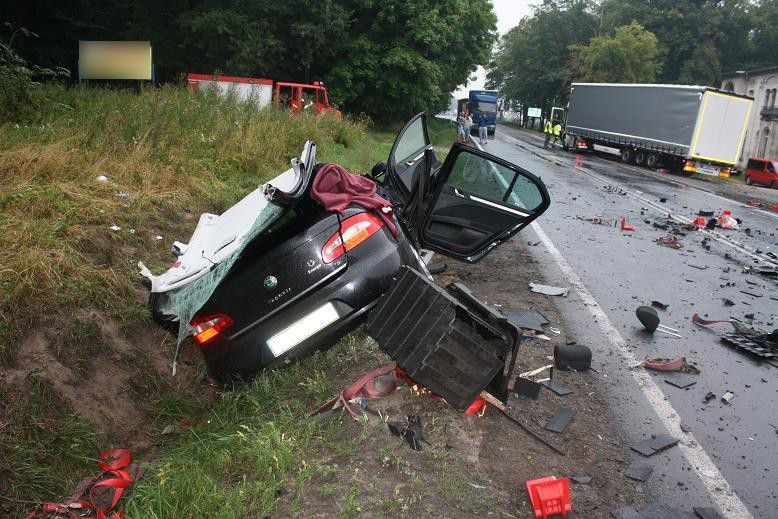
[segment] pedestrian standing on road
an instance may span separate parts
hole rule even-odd
[[[465,130],[465,134],[464,136],[466,144],[469,140],[469,136],[471,135],[471,129],[474,123],[473,120],[472,115],[470,112],[466,112],[464,128]]]
[[[544,144],[543,148],[547,148],[551,139],[553,132],[553,126],[551,120],[547,120],[544,126],[544,131],[545,137]]]
[[[561,126],[561,122],[557,119],[555,119],[553,123],[553,141],[551,145],[553,149],[558,140],[560,140],[561,132],[562,128]],[[560,142],[560,147],[561,145],[561,140]]]
[[[465,117],[464,112],[459,112],[456,122],[457,124],[457,142],[464,143],[466,142],[465,131],[464,127],[465,123]]]
[[[485,117],[481,112],[478,116],[478,124],[479,140],[481,145],[487,144],[487,122]]]

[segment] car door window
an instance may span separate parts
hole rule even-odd
[[[406,196],[411,192],[419,173],[425,170],[424,151],[430,144],[426,123],[426,117],[424,113],[420,113],[408,122],[399,135],[393,146],[389,159],[388,174],[404,193],[397,193]]]
[[[457,143],[452,148],[438,175],[438,182],[429,202],[430,207],[423,217],[419,241],[427,248],[466,262],[476,262],[497,246],[534,220],[548,208],[550,201],[548,193],[541,180],[524,169],[481,151]]]
[[[418,118],[411,123],[397,142],[394,157],[397,163],[404,163],[412,160],[422,153],[427,144],[425,137],[424,126],[424,122],[423,118]]]
[[[533,181],[500,164],[495,163],[487,158],[468,153],[461,155],[453,167],[447,183],[453,187],[493,202],[504,203],[513,207],[532,211],[542,203],[542,196]]]

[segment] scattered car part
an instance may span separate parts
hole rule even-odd
[[[507,377],[503,372],[509,356],[514,363],[518,347],[518,331],[507,323],[505,318],[484,305],[481,309],[485,312],[491,312],[491,323],[486,321],[445,290],[418,272],[408,267],[402,267],[397,278],[382,297],[368,318],[367,331],[411,378],[442,397],[458,410],[465,410],[484,388],[490,386],[504,401],[507,397]]]
[[[703,403],[707,403],[716,397],[716,395],[712,392],[707,392],[703,399]]]
[[[652,306],[658,308],[662,310],[666,310],[669,306],[669,304],[665,304],[659,301],[654,300],[651,303]]]
[[[701,519],[724,519],[724,516],[719,513],[717,509],[710,507],[693,507],[694,512]]]
[[[544,332],[543,326],[550,323],[540,312],[532,309],[520,310],[501,309],[502,314],[507,318],[510,323],[519,328],[534,330],[538,332]]]
[[[407,422],[388,422],[387,425],[390,432],[394,435],[405,439],[408,444],[413,450],[418,451],[422,449],[421,442],[429,443],[424,439],[420,418],[418,415],[412,415],[407,417]]]
[[[697,383],[697,380],[685,374],[681,373],[668,373],[664,378],[665,382],[671,385],[681,389],[685,389]]]
[[[657,239],[657,243],[664,246],[675,249],[680,249],[684,247],[683,243],[674,236],[670,235],[665,236]]]
[[[681,356],[674,359],[656,358],[646,358],[637,365],[640,366],[657,371],[682,371],[688,373],[698,374],[699,370],[695,365],[687,363],[686,358]]]
[[[98,457],[98,465],[101,470],[99,474],[92,478],[85,479],[79,483],[71,496],[60,503],[43,503],[27,515],[28,519],[39,517],[51,518],[55,517],[70,518],[83,517],[88,518],[113,517],[124,517],[124,511],[120,510],[120,500],[123,494],[128,491],[141,475],[142,471],[136,464],[132,463],[132,456],[129,450],[123,449],[115,449],[103,452]]]
[[[643,482],[647,481],[654,469],[653,465],[637,460],[633,460],[633,461],[624,474],[627,477],[634,480]]]
[[[732,391],[727,391],[722,395],[721,400],[723,402],[729,404],[734,397],[735,395]]]
[[[556,412],[547,422],[544,427],[547,430],[559,433],[563,433],[566,428],[577,412],[573,409],[561,407]]]
[[[736,303],[727,298],[722,298],[722,302],[723,302],[725,306],[734,306],[735,304]]]
[[[427,264],[427,268],[430,273],[434,275],[443,273],[448,270],[448,264],[444,262],[435,262],[437,263]]]
[[[590,348],[586,346],[577,344],[573,345],[560,345],[558,344],[554,346],[553,354],[555,367],[563,371],[587,371],[591,366],[592,353]]]
[[[530,429],[515,417],[508,413],[506,405],[494,396],[485,391],[481,393],[481,397],[498,410],[505,417],[517,425],[526,433],[535,440],[544,445],[558,454],[564,456],[566,453],[541,437]]]
[[[700,317],[698,313],[694,313],[692,317],[692,322],[699,325],[706,326],[719,323],[732,323],[732,321],[728,319],[724,320],[707,320]]]
[[[638,319],[645,328],[645,329],[651,333],[658,331],[673,336],[681,338],[677,330],[660,324],[660,319],[655,309],[646,305],[636,308],[636,315]]]
[[[529,398],[537,401],[542,385],[539,383],[523,377],[517,376],[514,386],[514,392],[519,399],[524,399]]]
[[[721,340],[723,343],[756,356],[764,360],[772,360],[777,357],[776,352],[763,346],[758,343],[739,334],[734,332],[730,332],[722,335]]]
[[[634,231],[637,229],[633,226],[627,224],[627,222],[626,217],[622,217],[620,221],[620,230],[623,231]]]
[[[560,396],[564,396],[573,392],[572,390],[563,384],[556,381],[552,379],[544,380],[539,382],[556,394]]]
[[[552,296],[567,296],[570,289],[569,287],[558,287],[530,282],[529,286],[532,292],[539,293]]]
[[[552,476],[533,480],[528,480],[525,484],[532,508],[536,519],[546,519],[560,516],[565,517],[572,512],[572,507],[569,488],[569,478],[557,478]]]
[[[679,440],[665,434],[660,434],[630,445],[631,449],[647,457],[655,454],[671,447],[677,444]]]

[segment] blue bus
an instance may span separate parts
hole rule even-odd
[[[488,135],[493,135],[496,129],[497,111],[497,104],[498,92],[490,90],[469,90],[468,109],[472,113],[473,121],[477,122],[479,114],[483,114],[487,122]],[[470,132],[477,133],[477,128],[475,124]]]

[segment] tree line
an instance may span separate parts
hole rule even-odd
[[[479,64],[488,62],[496,36],[496,20],[490,0],[204,0],[135,0],[129,3],[115,0],[41,0],[33,2],[7,2],[0,16],[0,21],[34,32],[38,37],[17,38],[13,44],[24,59],[42,67],[66,67],[75,78],[79,40],[151,40],[157,81],[175,82],[182,73],[192,72],[264,77],[284,81],[308,82],[322,79],[340,107],[351,113],[363,113],[380,122],[398,121],[420,110],[441,110],[448,105],[450,94]]]
[[[529,106],[548,107],[566,102],[573,81],[720,85],[721,73],[778,65],[778,1],[774,0],[544,0],[533,12],[501,38],[488,69],[488,87],[497,88],[512,107]]]

